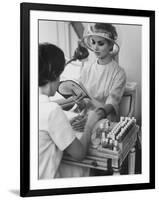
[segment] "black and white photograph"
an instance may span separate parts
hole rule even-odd
[[[44,4],[33,4],[23,3],[21,7],[21,75],[21,82],[23,110],[27,111],[22,113],[21,154],[21,196],[80,193],[123,190],[136,190],[142,188],[154,188],[154,159],[153,155],[154,147],[153,121],[154,117],[153,109],[154,93],[153,85],[154,81],[154,43],[152,39],[154,32],[154,11],[127,10],[104,8],[95,8],[75,6],[63,6]]]
[[[123,174],[128,174],[141,173],[141,155],[135,160],[136,141],[140,147],[141,137],[141,36],[142,27],[138,25],[128,25],[104,23],[60,22],[56,21],[39,20],[39,142],[39,179],[54,178],[76,177],[100,175],[106,175],[107,171],[114,175],[122,173],[122,166],[128,154],[127,168],[123,169]],[[50,82],[55,81],[53,88],[48,91],[48,86],[47,86],[50,77]],[[65,154],[62,160],[63,149]],[[135,172],[135,163],[138,168]]]

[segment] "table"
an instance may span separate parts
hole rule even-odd
[[[113,170],[113,175],[119,175],[123,163],[126,157],[128,156],[128,174],[134,174],[135,172],[135,156],[136,152],[135,145],[137,140],[137,136],[139,131],[139,126],[135,125],[127,134],[121,143],[118,151],[114,151],[106,148],[102,148],[101,146],[97,148],[94,148],[90,145],[87,156],[82,161],[78,161],[74,159],[68,155],[64,155],[63,162],[68,164],[92,168],[100,170],[105,170],[105,171],[109,170]]]

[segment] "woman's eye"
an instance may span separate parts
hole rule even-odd
[[[93,44],[97,43],[92,39],[91,42]]]
[[[95,40],[91,39],[91,44],[94,45],[97,43],[99,46],[103,46],[105,44],[103,43],[105,42],[101,41],[96,42]]]
[[[100,46],[103,46],[104,45],[103,41],[101,44],[101,42],[97,44]]]

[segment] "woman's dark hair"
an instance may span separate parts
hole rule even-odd
[[[43,86],[44,85],[51,81],[56,81],[56,80],[60,75],[64,69],[65,63],[65,59],[63,51],[58,47],[52,44],[46,43],[42,43],[44,44],[39,44],[39,86]]]

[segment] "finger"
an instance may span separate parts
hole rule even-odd
[[[77,124],[72,124],[72,127],[81,127],[85,126],[86,123],[75,123]]]
[[[72,128],[77,129],[81,129],[85,127],[82,125],[78,125],[76,126],[72,126]]]
[[[76,127],[74,126],[79,127],[84,126],[86,123],[86,121],[82,121],[84,122],[76,122],[72,123],[72,126]]]

